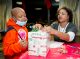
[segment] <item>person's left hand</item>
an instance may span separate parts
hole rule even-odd
[[[25,48],[27,47],[28,43],[26,40],[19,40],[20,45]]]

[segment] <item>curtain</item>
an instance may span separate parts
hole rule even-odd
[[[79,22],[80,24],[80,0],[60,0],[59,7],[60,8],[64,6],[65,6],[71,9],[73,13],[73,23],[76,24],[76,25],[78,29],[79,32],[80,26]]]
[[[80,0],[79,0],[78,5],[76,12],[77,20],[76,24],[78,28],[80,34]]]
[[[7,18],[8,20],[11,15],[11,12],[10,14],[12,7],[12,0],[0,0],[0,30],[4,31],[5,29],[6,31],[6,26]],[[1,33],[0,35],[0,41],[2,38]]]
[[[11,12],[10,14],[12,7],[12,0],[0,0],[0,28],[1,30],[5,30],[6,28],[6,26],[5,26],[8,18],[11,16]]]

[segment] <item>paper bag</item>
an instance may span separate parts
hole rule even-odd
[[[28,48],[29,52],[27,53],[30,55],[38,56],[42,56],[46,57],[47,54],[49,49],[48,47],[49,35],[48,33],[40,31],[36,31],[38,32],[29,32],[28,35],[28,45],[29,43]]]

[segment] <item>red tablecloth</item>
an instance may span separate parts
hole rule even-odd
[[[65,53],[56,53],[58,52],[54,53],[55,49],[54,48],[50,48],[50,49],[47,56],[45,57],[38,56],[34,56],[28,55],[28,52],[24,53],[20,58],[21,59],[80,59],[80,44],[78,43],[69,43],[71,44],[67,43],[69,44],[64,44],[66,47],[68,52],[64,54]]]

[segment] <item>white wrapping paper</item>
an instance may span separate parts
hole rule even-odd
[[[35,32],[29,32],[28,35],[28,42],[29,46],[28,44],[29,55],[42,56],[46,57],[47,54],[49,50],[48,46],[49,38],[49,34],[45,32],[39,31]]]

